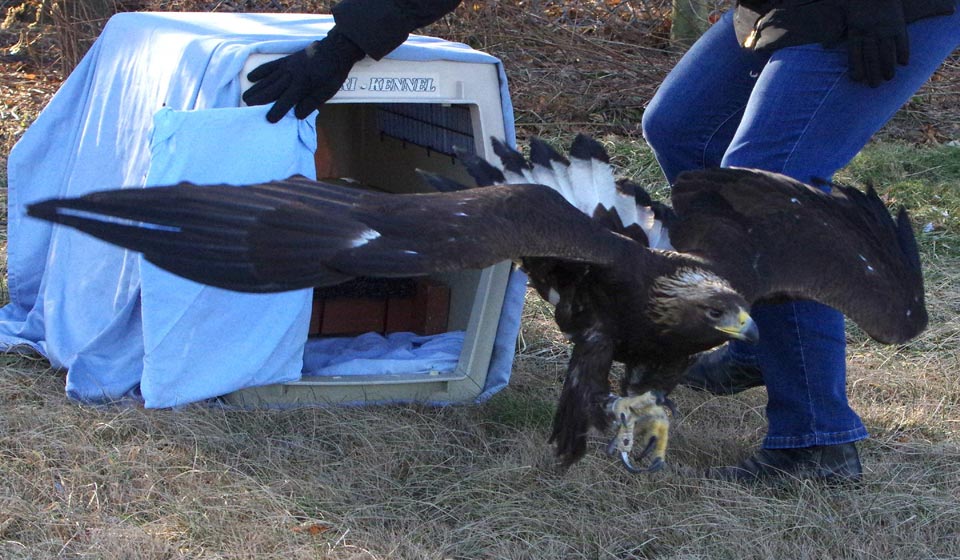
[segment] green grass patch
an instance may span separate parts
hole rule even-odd
[[[854,161],[838,175],[838,181],[861,185],[872,184],[891,207],[905,206],[910,213],[915,227],[919,231],[918,241],[924,251],[946,250],[954,255],[960,255],[960,244],[956,241],[960,233],[960,148],[948,146],[925,147],[896,143],[870,144]]]
[[[490,399],[483,407],[484,418],[503,427],[513,429],[545,429],[550,427],[556,406],[556,401],[539,398],[532,398],[512,392],[501,392]]]

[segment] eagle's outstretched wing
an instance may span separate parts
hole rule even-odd
[[[514,185],[450,192],[400,195],[380,193],[295,177],[285,180],[240,187],[223,185],[199,186],[186,183],[174,186],[103,191],[72,199],[53,199],[29,206],[29,215],[76,228],[112,243],[143,253],[146,259],[171,272],[205,284],[244,292],[273,292],[339,283],[355,276],[411,276],[465,268],[482,268],[503,260],[529,256],[549,257],[601,264],[615,263],[625,246],[635,244],[599,226],[550,189],[539,185]]]
[[[901,343],[917,335],[926,327],[922,270],[912,228],[906,211],[901,209],[895,221],[872,187],[865,194],[855,188],[833,185],[829,194],[779,174],[745,169],[711,169],[680,174],[672,191],[672,204],[679,218],[669,233],[676,250],[706,258],[748,301],[785,297],[817,300],[842,311],[878,342]]]

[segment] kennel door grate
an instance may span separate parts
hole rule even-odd
[[[455,148],[459,148],[471,153],[476,153],[470,109],[468,106],[427,103],[386,103],[377,105],[377,127],[382,134],[447,155],[455,156]]]

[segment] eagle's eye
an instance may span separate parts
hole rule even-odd
[[[723,312],[717,308],[712,307],[708,308],[706,313],[709,318],[715,320],[719,320],[723,316]]]

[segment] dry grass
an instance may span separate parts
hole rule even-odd
[[[599,435],[588,458],[565,474],[556,471],[546,439],[568,352],[543,303],[531,297],[524,313],[522,337],[510,386],[484,405],[445,408],[391,407],[240,412],[200,404],[176,410],[144,410],[136,406],[91,407],[66,401],[62,373],[50,371],[44,361],[24,356],[0,355],[0,558],[168,559],[173,558],[683,558],[687,559],[816,558],[960,558],[960,180],[960,150],[953,148],[884,143],[870,147],[841,177],[851,183],[876,182],[889,201],[906,203],[929,232],[920,235],[933,324],[919,339],[901,347],[880,347],[850,327],[850,397],[873,435],[862,447],[866,478],[858,487],[832,488],[800,482],[774,487],[748,487],[705,480],[696,474],[706,466],[735,461],[759,442],[765,430],[763,390],[756,389],[734,397],[712,397],[680,389],[676,396],[684,415],[675,425],[669,471],[652,476],[629,476],[601,453]],[[592,47],[617,45],[617,35],[589,32],[571,40],[583,63],[550,84],[560,62],[546,55],[568,29],[560,16],[535,35],[522,20],[513,31],[501,12],[498,24],[468,32],[451,19],[447,35],[505,53],[525,130],[559,138],[589,122],[603,137],[616,162],[643,184],[660,182],[656,165],[629,125],[675,53],[654,55],[645,44],[638,52],[661,62],[624,78],[642,80],[631,93],[610,69],[582,84],[581,69],[610,54]],[[13,143],[49,97],[58,78],[52,56],[43,52],[0,62],[0,169]],[[932,117],[925,107],[959,94],[955,86],[919,98],[898,117],[895,133],[912,141],[937,141],[914,133]],[[480,3],[481,10],[456,16],[474,24],[492,9],[517,10],[513,3]],[[603,89],[603,102],[575,116],[567,108]],[[955,130],[957,120],[941,115],[936,130]],[[199,2],[165,2],[169,9],[197,9]],[[616,55],[607,63],[619,68],[636,60]],[[210,9],[242,9],[221,1]],[[27,37],[27,45],[44,45],[43,39]],[[0,172],[0,191],[6,188],[5,169]],[[4,46],[18,39],[6,32]],[[292,2],[271,3],[290,10]]]
[[[680,390],[678,398],[685,417],[676,425],[669,472],[651,477],[628,476],[598,451],[564,475],[555,470],[545,438],[566,353],[538,302],[530,302],[524,321],[524,342],[511,386],[484,406],[437,409],[387,407],[364,409],[236,412],[198,406],[150,412],[134,407],[86,407],[64,401],[61,376],[39,363],[11,357],[0,371],[0,479],[0,555],[4,557],[187,558],[680,558],[948,558],[960,556],[960,451],[957,447],[957,366],[946,369],[942,351],[930,356],[943,368],[935,372],[872,347],[854,350],[851,394],[875,435],[863,448],[867,482],[856,488],[829,488],[803,483],[754,488],[702,480],[695,472],[704,466],[732,460],[756,442],[763,430],[761,391],[734,398],[707,397]]]

